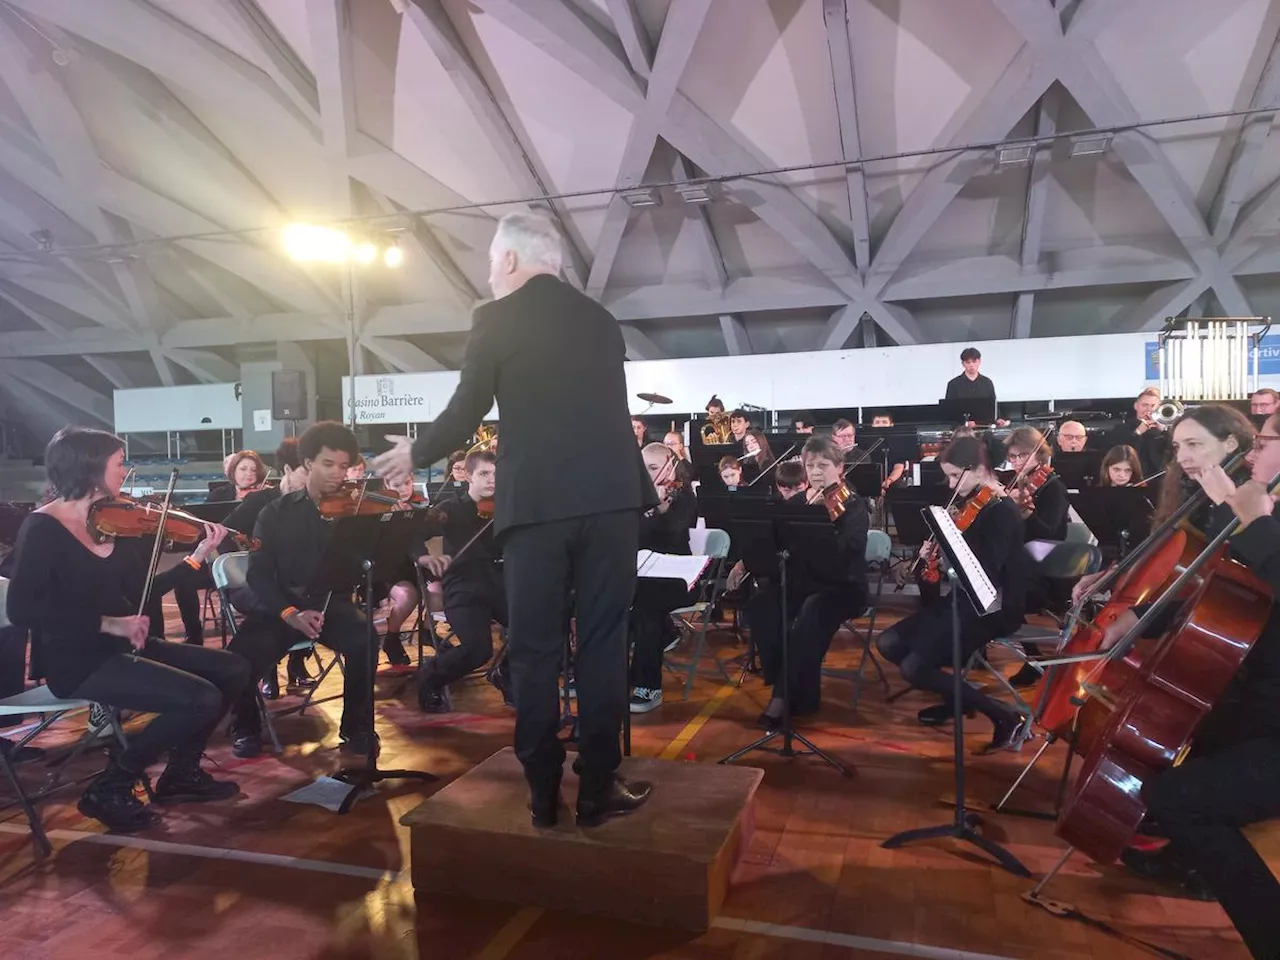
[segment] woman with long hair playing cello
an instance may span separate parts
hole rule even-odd
[[[939,462],[950,486],[958,495],[957,501],[978,508],[973,522],[962,532],[966,541],[1002,597],[999,611],[981,617],[966,599],[959,603],[963,660],[995,638],[1011,633],[1022,624],[1025,600],[1027,559],[1023,548],[1023,524],[1017,506],[1007,497],[992,470],[987,446],[979,437],[963,437],[953,441],[939,454]],[[952,679],[942,668],[952,664],[952,628],[950,604],[936,603],[917,611],[877,637],[877,647],[882,656],[899,666],[904,679],[914,687],[938,693],[944,702],[920,711],[917,718],[926,725],[940,725],[953,718]],[[1005,749],[1019,744],[1024,720],[1013,708],[966,685],[962,685],[963,709],[982,713],[993,722],[993,736],[987,751]]]

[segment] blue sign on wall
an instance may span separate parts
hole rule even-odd
[[[1264,376],[1280,376],[1280,335],[1267,335],[1261,342],[1259,353],[1259,375]],[[1146,380],[1159,380],[1158,353],[1158,341],[1148,341],[1145,345],[1146,368],[1145,375]]]

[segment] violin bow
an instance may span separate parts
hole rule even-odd
[[[756,483],[778,464],[788,457],[788,456],[795,448],[796,444],[792,443],[783,454],[778,457],[767,467],[758,474],[750,483],[746,484],[748,488],[752,486]]]
[[[872,445],[872,446],[860,452],[858,458],[848,463],[845,468],[842,474],[842,480],[846,477],[851,469],[868,461],[868,459],[884,441],[885,437],[878,437]]]
[[[164,538],[165,525],[170,508],[172,496],[175,489],[179,474],[179,467],[173,467],[171,472],[167,488],[161,506],[161,511],[157,533],[154,541],[147,574],[139,603],[137,616],[143,616],[147,606],[160,559]],[[137,651],[135,650],[129,654],[136,659]]]

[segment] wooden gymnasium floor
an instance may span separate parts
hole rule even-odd
[[[813,758],[785,759],[755,754],[767,773],[760,792],[758,826],[716,927],[701,936],[448,897],[415,898],[407,879],[407,835],[397,819],[425,795],[421,787],[392,782],[346,817],[277,799],[336,766],[337,702],[278,723],[287,752],[239,762],[219,735],[210,756],[243,790],[232,802],[172,809],[159,829],[141,838],[112,838],[77,814],[72,790],[43,806],[57,852],[45,865],[34,863],[24,819],[13,806],[0,813],[0,955],[9,960],[97,957],[160,958],[485,958],[814,958],[1091,958],[1121,960],[1152,955],[1074,921],[1056,919],[1019,899],[1030,884],[998,869],[974,850],[943,840],[889,852],[878,844],[897,830],[947,821],[953,768],[950,729],[928,730],[913,720],[925,698],[914,693],[886,706],[882,690],[870,684],[860,716],[850,709],[851,684],[829,678],[821,717],[803,728],[819,745],[858,767],[855,777],[845,780]],[[1052,895],[1125,931],[1201,960],[1247,957],[1218,906],[1170,897],[1146,882],[1075,859],[1052,888]],[[384,678],[378,703],[384,765],[428,769],[449,780],[511,741],[513,717],[481,679],[461,685],[452,715],[424,716]],[[740,691],[709,676],[698,681],[690,702],[681,701],[675,677],[667,676],[665,706],[634,723],[634,753],[710,763],[758,735],[752,724],[765,700],[760,681],[751,677]],[[987,831],[1039,874],[1054,863],[1061,848],[1048,823],[999,814],[987,818]],[[968,766],[971,797],[991,801],[1001,794],[1022,762],[1015,754],[973,760]],[[1053,747],[1021,796],[1024,804],[1048,804],[1062,750]],[[1253,836],[1274,863],[1280,863],[1280,831],[1263,828]],[[834,641],[828,666],[851,666],[851,639],[843,633]],[[983,743],[990,729],[982,720],[972,723],[970,749]],[[725,633],[715,647],[724,658],[742,652]],[[890,620],[914,600],[886,599]],[[99,761],[82,762],[79,774],[90,775]]]

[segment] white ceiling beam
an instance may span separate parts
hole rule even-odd
[[[850,13],[847,0],[823,0],[823,14],[843,158],[861,158],[863,154],[859,126],[855,74],[849,33]],[[853,238],[854,264],[864,277],[871,263],[869,206],[862,163],[846,163],[845,170],[848,209]]]
[[[1035,295],[1029,292],[1016,294],[1012,316],[1009,337],[1015,339],[1029,338],[1030,334]]]
[[[629,288],[612,288],[605,293],[602,303],[621,322],[691,316],[716,316],[722,313],[738,313],[762,310],[832,307],[848,303],[848,297],[824,283],[814,281],[810,275],[797,276],[782,274],[745,277],[732,280],[723,291],[709,289],[701,282],[656,284]]]
[[[79,0],[5,0],[30,15],[41,18],[143,66],[176,85],[192,91],[218,95],[221,103],[255,122],[271,125],[280,131],[296,128],[309,132],[314,140],[316,131],[313,123],[265,72],[158,7],[143,0],[96,0],[87,4]]]
[[[111,384],[114,389],[133,389],[141,386],[125,369],[123,365],[113,358],[98,355],[84,354],[83,359],[95,369]]]
[[[0,390],[23,412],[25,424],[36,434],[36,439],[42,442],[75,420],[83,421],[83,425],[99,427],[104,424],[96,417],[81,416],[78,412],[72,412],[69,405],[59,405],[56,398],[50,397],[47,393],[37,390],[15,377],[3,375],[0,379]]]
[[[860,305],[846,304],[834,312],[830,318],[816,348],[823,350],[843,349],[847,344],[849,339],[857,328],[865,312]]]
[[[405,373],[445,370],[446,366],[410,342],[389,337],[366,336],[361,341],[362,345],[382,361],[394,369]]]
[[[669,359],[669,355],[646,334],[633,326],[621,323],[620,327],[626,346],[626,354],[628,360],[656,360]]]
[[[0,375],[12,377],[64,402],[79,411],[102,423],[109,424],[113,423],[113,404],[111,399],[91,389],[55,367],[38,360],[0,360]]]
[[[484,134],[489,145],[503,165],[519,193],[532,196],[544,196],[552,193],[537,166],[464,45],[440,0],[410,0],[404,15],[426,42]],[[588,270],[578,240],[560,202],[552,201],[549,212],[560,228],[567,255],[564,271],[569,282],[583,290]]]
[[[163,356],[188,370],[200,381],[206,383],[234,383],[240,379],[240,370],[238,365],[229,361],[215,353],[209,351],[178,348],[165,351]]]
[[[346,219],[354,214],[347,162],[352,153],[357,128],[353,71],[350,50],[351,28],[346,0],[305,0],[305,9],[314,61],[317,65],[316,78],[321,119],[322,143],[330,174],[330,201],[333,205],[332,213],[335,219]]]
[[[63,335],[66,331],[65,327],[42,315],[11,295],[0,287],[0,300],[8,304],[22,315],[45,331],[57,335]]]
[[[730,356],[749,355],[755,353],[743,317],[732,314],[723,314],[718,317],[719,324]]]
[[[618,188],[632,187],[643,181],[683,73],[695,46],[710,6],[710,0],[672,0],[652,64],[644,101],[633,119],[614,181]],[[611,196],[595,250],[586,289],[590,296],[599,297],[605,288],[633,208],[617,193]]]
[[[1023,269],[1034,269],[1039,262],[1053,146],[1053,142],[1046,139],[1036,145],[1031,160],[1024,204],[1024,215],[1020,249],[1020,264]],[[1043,95],[1036,109],[1036,136],[1042,138],[1052,137],[1056,132],[1060,98],[1058,86],[1051,86]],[[1022,292],[1015,296],[1010,335],[1013,339],[1030,337],[1031,321],[1035,297],[1033,292]]]
[[[1244,118],[1224,176],[1211,206],[1209,220],[1214,240],[1220,246],[1226,243],[1230,237],[1241,207],[1253,184],[1261,154],[1273,127],[1275,115],[1268,113]],[[1271,49],[1249,103],[1250,110],[1280,106],[1280,31],[1272,31]]]
[[[412,276],[409,282],[412,287],[420,289],[421,294],[430,297],[442,289],[450,290],[456,295],[461,306],[472,306],[483,297],[469,277],[457,265],[435,233],[420,217],[405,212],[405,208],[390,198],[366,184],[365,189],[378,207],[386,214],[400,216],[405,226],[405,237],[420,260],[414,259],[406,263],[405,268]]]
[[[168,358],[163,350],[157,344],[148,347],[148,352],[151,358],[161,385],[167,387],[176,386],[176,380]]]
[[[310,70],[292,49],[289,43],[253,0],[209,0],[208,9],[252,48],[258,55],[258,62],[304,117],[317,127],[320,123],[320,111],[315,79]]]
[[[645,96],[639,81],[626,64],[621,46],[599,35],[569,5],[551,0],[473,0],[474,5],[508,26],[618,104],[638,114],[644,108]],[[862,284],[848,253],[814,211],[784,183],[775,178],[756,177],[748,181],[727,183],[725,189],[774,229],[849,296],[862,296]],[[668,115],[661,125],[660,135],[711,176],[767,168],[773,164],[737,140],[678,90],[672,98]]]

